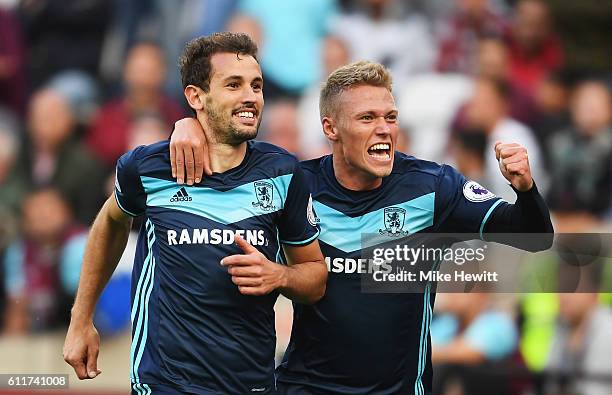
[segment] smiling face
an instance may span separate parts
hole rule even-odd
[[[378,180],[389,175],[393,169],[394,152],[399,127],[397,117],[398,113],[393,96],[387,88],[368,85],[357,85],[342,92],[338,100],[337,106],[338,110],[325,121],[330,125],[333,133],[327,135],[332,142],[335,156],[341,159],[337,163],[344,167],[347,173],[358,179],[371,180]]]
[[[221,143],[235,145],[256,137],[261,118],[261,113],[264,103],[262,87],[263,83],[261,70],[258,63],[251,55],[238,55],[234,53],[217,53],[211,57],[212,70],[208,92],[200,91],[203,98],[204,106],[203,111],[206,116],[209,125],[213,131],[215,140]]]

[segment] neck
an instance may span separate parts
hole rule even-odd
[[[220,173],[227,171],[238,166],[243,160],[246,154],[247,143],[245,142],[235,146],[227,144],[217,143],[209,143],[208,147],[210,159],[211,168],[213,172]]]
[[[375,176],[353,166],[346,162],[346,161],[342,154],[333,153],[332,160],[335,177],[344,188],[355,191],[362,191],[371,190],[379,187],[382,183],[382,178]]]
[[[247,142],[243,142],[237,145],[235,145],[219,142],[215,134],[205,120],[198,117],[199,120],[203,128],[208,144],[208,153],[210,161],[211,170],[216,173],[222,173],[238,166],[242,163],[246,154]]]

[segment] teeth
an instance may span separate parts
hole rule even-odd
[[[380,144],[376,144],[369,148],[369,150],[388,150],[390,149],[390,145],[386,143],[378,143]]]
[[[381,154],[375,153],[370,153],[369,155],[372,157],[379,159],[389,159],[390,157],[390,155],[386,153]]]
[[[238,116],[242,117],[251,118],[255,117],[253,112],[249,112],[245,111],[244,112],[240,112],[239,111]]]

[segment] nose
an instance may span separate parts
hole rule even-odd
[[[391,134],[391,128],[385,117],[379,117],[376,119],[375,128],[375,133],[379,135],[387,135]]]
[[[258,94],[252,87],[248,86],[243,89],[242,96],[242,100],[243,104],[254,104],[257,100],[257,96]]]

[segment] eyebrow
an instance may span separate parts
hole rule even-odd
[[[242,81],[243,79],[244,81],[244,77],[239,75],[231,75],[233,76],[229,76],[223,79],[223,81],[238,80]],[[263,82],[263,78],[258,76],[252,80],[255,82]]]
[[[375,110],[366,110],[356,113],[354,116],[358,117],[364,115],[376,115],[377,111]],[[384,114],[385,116],[396,113],[397,115],[398,111],[397,109],[393,109]]]

